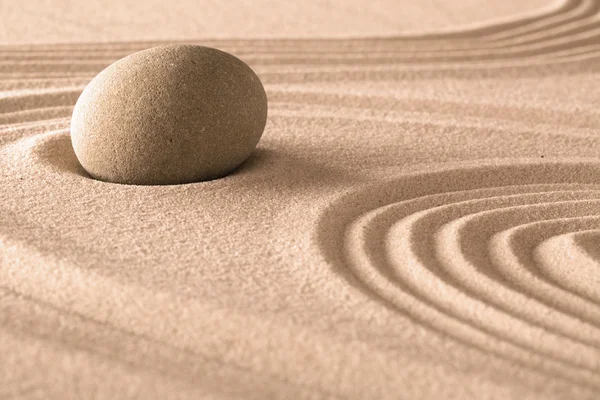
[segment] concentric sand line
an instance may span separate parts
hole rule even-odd
[[[440,171],[402,175],[405,167],[381,163],[396,179],[352,182],[352,188],[322,213],[313,243],[337,272],[365,292],[366,296],[456,342],[579,387],[600,391],[600,250],[600,161],[566,157],[545,162],[507,158],[503,161],[440,166]],[[442,91],[455,79],[537,78],[597,73],[600,54],[600,0],[566,0],[560,6],[518,19],[444,34],[379,38],[248,40],[204,40],[195,42],[233,52],[253,67],[267,86],[274,126],[293,121],[296,129],[317,130],[327,121],[321,144],[344,122],[359,121],[366,128],[347,141],[383,138],[400,143],[398,157],[415,156],[419,134],[437,136],[426,144],[448,145],[444,134],[467,141],[472,136],[456,134],[468,129],[483,131],[499,122],[513,124],[503,130],[485,131],[494,141],[509,137],[523,145],[553,140],[591,152],[597,147],[598,114],[591,103],[574,110],[513,104],[403,96],[402,83],[438,79]],[[92,77],[112,62],[131,53],[166,42],[146,42],[57,44],[18,46],[0,45],[0,164],[11,177],[15,193],[26,194],[35,203],[37,192],[18,185],[18,179],[35,179],[37,190],[63,184],[114,195],[105,200],[126,199],[128,192],[90,180],[76,162],[68,141],[69,116],[80,93]],[[98,331],[91,353],[101,353],[104,344],[121,353],[121,341],[132,347],[139,341],[157,354],[149,358],[179,367],[177,359],[199,364],[207,357],[166,346],[153,337],[138,336],[92,320],[85,323]],[[13,326],[14,330],[46,334],[65,320],[72,324],[84,317],[76,313],[68,316],[55,305],[45,303],[39,313],[46,330],[35,326]],[[43,287],[45,281],[34,273],[42,255],[11,276],[11,286],[30,280]],[[386,150],[384,142],[348,158],[362,167]],[[293,133],[274,131],[271,143],[282,143],[320,155],[319,148],[277,136]],[[383,81],[398,85],[393,95],[365,93],[360,90]],[[83,274],[95,302],[104,301],[92,287],[100,282],[107,287],[115,283]],[[305,335],[312,343],[301,348],[308,359],[314,346],[323,339]],[[157,307],[166,306],[144,288],[135,288]],[[24,240],[32,228],[15,218],[24,228],[10,240]],[[0,288],[0,295],[16,299],[20,292],[9,286]],[[339,81],[348,85],[336,90],[315,89],[315,84],[336,86]],[[269,381],[259,379],[250,385],[269,391]],[[320,384],[298,388],[302,392],[324,391]],[[285,394],[287,382],[281,379],[273,391]],[[30,313],[30,308],[6,308],[2,312]],[[83,288],[73,287],[70,299],[82,297]],[[230,376],[251,376],[253,371],[232,371]],[[356,151],[339,145],[327,151]],[[197,379],[201,372],[191,370],[189,379]],[[51,279],[54,272],[47,268],[42,276]],[[364,83],[355,93],[345,89]],[[260,325],[259,337],[271,328]],[[121,284],[119,291],[126,293],[131,287]],[[117,339],[101,338],[105,331]],[[231,330],[232,343],[240,337]],[[44,300],[31,297],[30,304]],[[413,127],[417,133],[405,138]],[[428,116],[427,125],[418,118]]]
[[[599,278],[600,278],[598,266],[599,260],[597,252],[600,231],[592,229],[554,236],[542,242],[534,250],[534,257],[539,267],[547,278],[551,280],[554,284],[588,299],[596,304],[600,305]]]
[[[600,229],[600,188],[597,162],[575,162],[562,164],[521,164],[445,170],[438,173],[420,174],[373,186],[343,198],[324,215],[317,240],[325,253],[343,275],[348,270],[373,297],[380,299],[399,311],[432,328],[476,348],[493,349],[500,355],[565,378],[596,385],[600,369],[600,308],[572,283],[569,291],[553,283],[545,270],[522,260],[523,254],[540,260],[547,256],[555,236]],[[515,230],[521,230],[527,239],[515,237]],[[586,262],[598,265],[597,260],[587,257]],[[524,229],[532,224],[537,232]],[[577,264],[572,264],[566,268],[577,268]]]
[[[493,68],[508,69],[514,66],[544,65],[596,58],[600,49],[597,44],[600,37],[600,2],[593,0],[574,0],[565,2],[563,6],[548,13],[451,35],[436,36],[331,40],[238,40],[204,41],[199,44],[216,46],[236,54],[249,63],[267,80],[281,81],[286,79],[286,72],[280,72],[282,67],[294,67],[293,75],[305,70],[304,77],[313,75],[319,67],[330,67],[359,66],[363,68],[384,67],[398,73],[413,65],[420,68],[453,69],[460,65],[470,65],[477,62],[478,68],[486,68],[486,64]],[[147,43],[39,45],[28,47],[0,46],[0,80],[82,77],[91,77],[112,62],[132,52],[156,45],[161,42]],[[335,69],[312,76],[313,80],[330,79],[335,76]]]

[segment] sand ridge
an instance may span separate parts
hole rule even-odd
[[[566,291],[551,280],[535,262],[525,261],[539,251],[537,246],[552,236],[598,228],[598,205],[597,164],[581,162],[560,164],[518,164],[470,169],[463,168],[436,173],[409,176],[349,195],[333,207],[322,228],[322,243],[332,259],[348,267],[377,296],[420,321],[468,343],[529,364],[568,376],[575,376],[569,366],[586,364],[589,371],[597,371],[598,321],[597,304],[578,293]],[[359,203],[362,210],[368,203],[376,205],[349,217]],[[553,248],[543,254],[550,259],[554,251],[562,255],[563,248]],[[331,237],[342,237],[343,242],[333,246]],[[408,192],[405,188],[417,186],[425,188]],[[587,374],[592,383],[596,376]]]
[[[598,92],[597,75],[600,1],[570,0],[537,13],[442,34],[342,39],[218,39],[193,42],[229,51],[248,63],[262,79],[269,98],[269,121],[257,152],[231,176],[210,182],[154,187],[116,185],[90,179],[78,164],[69,141],[69,118],[79,94],[94,75],[121,56],[165,42],[79,43],[0,46],[0,236],[0,351],[10,363],[0,373],[6,393],[30,393],[32,397],[78,398],[78,393],[96,390],[99,397],[162,398],[396,398],[399,392],[410,398],[596,398],[600,390],[600,312],[598,290],[600,182]]]

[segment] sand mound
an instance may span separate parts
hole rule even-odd
[[[192,43],[221,48],[249,63],[265,85],[269,100],[269,121],[256,153],[230,176],[210,182],[155,187],[116,185],[91,179],[79,165],[70,145],[69,124],[73,105],[89,80],[108,64],[132,52],[166,42],[144,42],[5,45],[0,47],[0,316],[0,394],[29,393],[32,397],[75,398],[94,390],[98,398],[398,398],[398,393],[407,398],[597,398],[600,392],[600,140],[599,83],[600,1],[575,0],[494,23],[483,23],[445,33],[380,38],[316,39],[197,40]]]

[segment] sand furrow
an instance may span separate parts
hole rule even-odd
[[[69,137],[70,112],[86,84],[107,65],[132,52],[178,40],[0,45],[0,228],[0,334],[43,358],[64,360],[59,370],[76,380],[88,364],[99,366],[85,384],[121,371],[163,393],[230,398],[253,392],[249,398],[395,398],[399,392],[409,398],[498,398],[596,398],[600,390],[600,156],[597,74],[600,63],[600,0],[565,0],[510,18],[427,34],[303,39],[195,39],[187,42],[226,49],[244,60],[259,74],[269,97],[269,121],[257,152],[233,174],[215,181],[156,187],[111,184],[90,179],[75,157]],[[52,374],[22,363],[17,370],[50,391]],[[12,361],[25,357],[4,349]],[[8,382],[0,369],[0,386]]]
[[[542,241],[535,249],[533,254],[539,269],[547,279],[552,281],[556,285],[600,305],[600,298],[598,290],[599,268],[600,261],[597,256],[599,230],[594,228],[589,230],[580,230],[574,233],[570,232],[553,236]]]
[[[385,52],[320,52],[314,53],[308,52],[286,53],[268,52],[264,53],[248,50],[241,52],[232,52],[247,62],[254,65],[314,65],[375,64],[394,63],[392,64],[466,62],[471,60],[482,61],[521,59],[525,57],[546,57],[551,58],[553,54],[597,44],[600,30],[600,20],[585,26],[577,25],[575,30],[558,33],[552,37],[530,42],[515,43],[502,47],[489,46],[478,48],[471,46],[467,49],[446,49],[435,51],[429,51],[421,49],[401,49]],[[44,57],[43,52],[38,59],[21,58],[7,59],[0,57],[0,72],[7,72],[18,69],[24,72],[40,72],[44,71],[61,72],[84,72],[102,68],[126,54],[123,53],[95,59],[95,63],[90,62],[95,58],[86,57],[79,59],[64,55],[56,57]]]
[[[362,44],[370,46],[396,42],[407,39],[418,40],[423,44],[434,41],[439,42],[440,40],[457,41],[463,40],[468,41],[489,36],[493,38],[500,33],[509,34],[514,30],[527,32],[530,25],[534,29],[539,29],[540,23],[544,28],[546,24],[552,25],[562,21],[569,22],[573,18],[585,18],[595,12],[596,0],[567,0],[559,2],[557,6],[551,6],[530,15],[525,15],[496,23],[487,23],[475,28],[463,28],[454,32],[449,32],[393,37],[358,37],[347,40],[352,47],[356,48]],[[145,42],[131,42],[127,44],[119,43],[55,43],[44,45],[48,50],[66,50],[81,49],[86,50],[96,47],[113,50],[117,49],[131,51],[142,50]],[[327,44],[337,47],[336,40],[324,38],[319,40],[309,39],[287,39],[277,40],[278,44],[288,47],[301,48],[306,45],[311,45],[316,42],[320,44]],[[243,39],[214,39],[204,41],[214,45],[220,44],[224,46],[247,46],[249,40]],[[266,39],[252,40],[255,45],[266,46],[272,45],[273,41]],[[20,51],[29,49],[27,45],[14,46],[2,46],[8,50]],[[152,46],[162,44],[166,42],[155,41],[150,44]]]
[[[593,184],[597,177],[593,164],[568,164],[492,167],[476,171],[451,170],[392,181],[379,189],[372,188],[354,195],[334,206],[334,210],[349,204],[359,204],[365,211],[340,219],[340,246],[346,265],[373,295],[393,304],[401,312],[412,316],[435,328],[477,347],[488,341],[502,341],[504,346],[493,344],[499,352],[508,357],[515,357],[515,347],[561,364],[558,369],[572,372],[572,368],[583,368],[598,374],[600,309],[577,296],[547,283],[543,290],[539,284],[522,278],[530,269],[517,258],[506,258],[506,246],[523,253],[523,247],[514,247],[505,240],[499,245],[504,232],[533,220],[571,232],[597,227],[599,187]],[[405,192],[412,182],[427,192]],[[584,216],[585,223],[573,226],[569,218]],[[478,183],[460,179],[463,174],[478,177]],[[520,276],[508,275],[507,264],[510,259],[511,272],[519,271]],[[372,210],[358,198],[377,205]],[[382,194],[364,198],[365,193],[374,193],[379,190]],[[527,231],[526,236],[535,242],[539,239]],[[546,368],[533,361],[534,368]]]
[[[565,57],[563,49],[557,58],[550,60],[533,56],[528,59],[516,59],[510,62],[496,61],[447,62],[438,64],[418,63],[399,65],[392,64],[342,65],[314,65],[308,64],[300,66],[290,65],[257,65],[253,66],[263,82],[267,84],[278,83],[326,82],[347,81],[385,81],[409,79],[435,79],[444,78],[469,79],[499,77],[541,77],[595,72],[599,52],[584,52]],[[103,68],[99,66],[89,71],[52,72],[29,71],[0,73],[0,86],[5,81],[14,88],[15,82],[35,80],[47,81],[50,77],[70,81],[88,81]],[[52,68],[42,67],[42,71]]]
[[[567,221],[542,221],[519,225],[505,230],[494,235],[491,240],[490,255],[498,267],[499,272],[514,285],[547,303],[571,313],[576,313],[582,319],[586,319],[598,322],[599,315],[598,305],[579,293],[567,290],[549,279],[539,267],[535,248],[544,240],[567,233],[575,234],[580,231],[586,231],[594,228],[598,221],[593,213],[587,218],[572,218]],[[578,264],[573,263],[570,267],[574,267]],[[510,251],[502,251],[503,249],[510,249]],[[563,266],[569,269],[569,264]],[[501,251],[502,257],[497,256]]]
[[[544,55],[556,50],[555,43],[568,43],[570,49],[579,44],[581,35],[589,37],[598,27],[599,2],[590,0],[567,1],[563,7],[547,15],[494,26],[494,40],[481,43],[456,41],[450,34],[431,38],[430,46],[419,37],[329,40],[274,40],[246,40],[236,47],[235,42],[225,40],[205,41],[198,43],[219,47],[255,62],[300,63],[307,59],[313,58],[324,63],[332,63],[344,58],[347,62],[368,59],[374,62],[390,61],[401,62],[400,54],[405,53],[409,59],[429,57],[440,60],[445,60],[462,56],[467,59],[474,57],[504,57],[508,55],[519,56],[538,54],[540,49],[545,49]],[[61,61],[66,64],[79,64],[80,68],[92,66],[89,61],[96,58],[101,65],[107,64],[129,53],[159,44],[158,42],[135,43],[74,45],[41,45],[25,50],[23,45],[18,48],[0,46],[0,57],[5,69],[20,61],[19,66],[27,69],[27,60],[34,61],[40,67],[51,60]],[[465,34],[470,39],[476,39],[490,33],[485,30],[474,32],[462,31],[460,37]],[[511,32],[515,27],[519,32],[518,36]]]

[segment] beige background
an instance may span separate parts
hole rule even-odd
[[[598,399],[600,395],[600,220],[599,1],[374,1],[368,8],[359,2],[218,2],[59,2],[0,1],[0,222],[0,398],[29,399],[493,399]],[[88,178],[73,153],[69,134],[72,109],[85,85],[112,61],[170,38],[221,48],[245,60],[261,78],[269,99],[269,120],[256,152],[239,170],[223,179],[184,185],[147,187],[109,184]],[[399,34],[403,37],[367,38],[362,36]]]
[[[381,35],[438,30],[453,30],[465,25],[486,23],[486,21],[509,18],[557,6],[559,1],[530,0],[517,2],[497,0],[486,1],[464,0],[457,2],[445,0],[406,1],[388,0],[363,1],[359,0],[340,0],[276,1],[272,0],[196,1],[129,0],[89,1],[65,0],[57,1],[21,1],[1,0],[0,43],[11,43],[93,41],[192,39],[211,37],[227,38],[284,37],[304,37]]]

